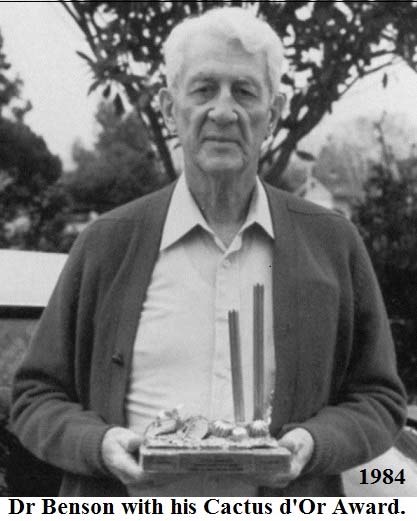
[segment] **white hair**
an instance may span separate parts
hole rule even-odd
[[[228,41],[237,39],[246,51],[252,54],[265,53],[267,65],[267,78],[272,94],[278,94],[283,56],[283,46],[281,40],[268,23],[256,17],[252,12],[247,9],[236,7],[221,7],[212,9],[197,17],[189,17],[175,27],[171,32],[164,45],[164,51],[166,68],[167,82],[169,88],[175,87],[185,59],[186,48],[190,46],[191,39],[203,33],[210,33],[222,36]]]

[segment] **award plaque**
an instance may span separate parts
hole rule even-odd
[[[164,473],[208,473],[252,474],[268,472],[285,475],[289,473],[292,455],[290,451],[280,446],[278,441],[270,436],[268,422],[264,417],[264,287],[259,284],[254,286],[253,341],[253,399],[254,405],[253,418],[249,423],[244,420],[244,390],[243,386],[238,312],[234,310],[229,311],[228,316],[234,414],[234,423],[224,420],[210,421],[199,415],[182,420],[177,409],[162,412],[146,431],[144,444],[141,448],[140,460],[144,471]]]

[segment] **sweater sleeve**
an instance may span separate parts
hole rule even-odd
[[[296,426],[306,428],[314,438],[315,446],[313,456],[304,472],[311,474],[336,474],[372,459],[384,452],[393,445],[396,435],[404,424],[406,417],[406,404],[404,388],[397,373],[395,352],[388,319],[380,290],[368,254],[362,241],[355,230],[353,252],[351,256],[351,273],[354,297],[354,314],[353,337],[349,363],[343,383],[334,402],[323,408],[313,417],[299,424],[287,425],[283,432],[287,432]]]
[[[88,475],[106,475],[107,472],[101,458],[101,440],[109,427],[99,415],[85,408],[81,403],[75,376],[74,363],[77,328],[80,311],[80,289],[84,279],[88,278],[85,272],[85,253],[86,233],[76,241],[48,304],[41,318],[27,354],[15,376],[12,399],[11,420],[12,429],[25,447],[41,459],[72,473]],[[84,309],[89,303],[83,303]]]

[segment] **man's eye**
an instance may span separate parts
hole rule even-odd
[[[237,92],[240,96],[249,98],[253,98],[256,96],[254,92],[249,89],[242,87],[241,87],[237,89]]]
[[[197,94],[205,95],[210,93],[213,91],[213,87],[208,85],[202,85],[204,86],[199,86],[193,89],[192,93]]]

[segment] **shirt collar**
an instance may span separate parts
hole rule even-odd
[[[186,181],[185,176],[183,173],[179,178],[173,192],[166,219],[161,240],[160,251],[164,250],[179,240],[196,227],[200,226],[208,232],[213,235],[213,232],[208,225],[189,190]],[[270,210],[265,190],[260,180],[256,176],[256,184],[246,220],[241,229],[240,233],[252,225],[256,223],[261,226],[268,235],[273,239],[274,235]]]

